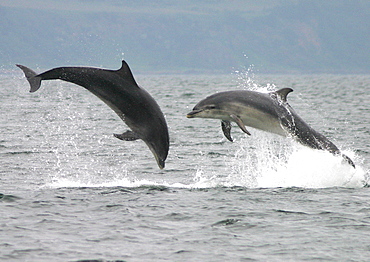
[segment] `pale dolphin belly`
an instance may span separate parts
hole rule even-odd
[[[282,128],[280,120],[278,116],[275,112],[269,112],[263,111],[257,108],[249,106],[239,103],[230,103],[227,111],[232,112],[240,118],[246,126],[252,127],[261,130],[269,132],[280,135],[285,137],[289,135],[286,130]],[[227,121],[236,122],[228,115],[230,114],[225,113],[225,119],[222,119]]]
[[[239,113],[240,118],[246,126],[248,126],[261,130],[287,137],[288,133],[283,129],[279,120],[279,119],[269,114],[266,114],[260,111],[250,108],[250,109],[240,114]]]

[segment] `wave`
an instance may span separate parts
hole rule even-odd
[[[56,187],[123,187],[132,188],[146,186],[160,186],[178,188],[204,188],[227,187],[264,188],[291,187],[314,188],[343,187],[355,188],[367,186],[369,182],[369,171],[363,167],[363,160],[351,150],[340,150],[356,163],[356,169],[346,163],[341,156],[335,156],[328,152],[305,147],[289,139],[279,137],[275,135],[253,129],[253,137],[247,137],[236,141],[237,149],[233,153],[224,154],[211,152],[204,156],[205,161],[200,164],[195,167],[187,166],[186,171],[165,169],[160,175],[154,171],[145,173],[145,179],[135,173],[140,171],[133,166],[125,166],[121,172],[121,167],[105,167],[99,163],[93,166],[87,165],[84,170],[67,170],[65,175],[62,165],[57,167],[59,174],[53,176],[50,183],[45,186]],[[276,85],[266,83],[263,87],[255,81],[248,73],[239,74],[238,88],[266,92],[276,90]],[[209,148],[215,143],[200,142],[195,141],[191,146],[196,147],[200,145]],[[101,172],[108,172],[108,177],[104,176]],[[93,170],[94,167],[100,168],[100,172]],[[217,169],[215,169],[215,163],[217,163]],[[79,172],[84,174],[75,174]]]
[[[136,188],[146,186],[195,189],[223,187],[268,188],[292,187],[311,188],[324,188],[337,187],[358,188],[366,186],[368,183],[367,171],[359,165],[355,169],[347,163],[339,156],[334,156],[328,152],[310,149],[297,144],[290,147],[286,146],[281,148],[278,142],[275,147],[266,147],[262,146],[251,150],[246,150],[245,141],[240,144],[240,148],[231,159],[225,159],[226,170],[215,173],[214,171],[208,171],[206,166],[200,167],[192,173],[187,174],[190,178],[190,182],[178,182],[173,179],[153,178],[143,179],[127,173],[122,176],[114,176],[104,182],[98,177],[94,178],[93,173],[89,176],[84,175],[71,177],[66,176],[60,177],[54,177],[53,181],[45,186],[54,188],[67,187],[115,187]],[[345,151],[345,153],[355,160],[359,160],[353,151]],[[281,152],[278,153],[274,152],[278,147]],[[146,176],[150,176],[149,172]]]

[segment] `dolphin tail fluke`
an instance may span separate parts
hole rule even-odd
[[[18,67],[24,72],[25,76],[29,83],[31,88],[30,87],[30,92],[36,92],[40,87],[42,78],[38,76],[37,77],[37,73],[25,66],[17,64],[16,66]]]

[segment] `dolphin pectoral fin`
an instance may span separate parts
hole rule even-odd
[[[247,129],[246,128],[244,124],[240,118],[235,115],[231,114],[230,116],[237,124],[241,130],[245,133],[249,135],[251,135]]]
[[[137,135],[137,134],[130,130],[127,131],[121,134],[114,134],[115,137],[121,140],[128,141],[134,141],[138,139],[140,139]]]
[[[231,142],[233,142],[233,140],[230,133],[231,129],[231,125],[230,121],[228,121],[222,120],[221,123],[222,130],[226,138]]]

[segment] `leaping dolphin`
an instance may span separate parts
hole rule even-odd
[[[141,139],[145,142],[153,154],[160,169],[164,168],[169,148],[169,137],[167,124],[163,114],[159,106],[150,94],[142,88],[138,86],[128,65],[125,61],[122,61],[122,65],[120,69],[116,70],[110,70],[97,68],[83,67],[63,67],[55,68],[40,74],[35,73],[34,71],[22,65],[17,65],[24,73],[31,87],[30,92],[36,92],[40,87],[42,80],[50,80],[59,79],[79,85],[85,88],[98,97],[110,107],[127,125],[131,129],[122,134],[113,134],[118,138],[122,140],[129,141]]]
[[[311,148],[328,151],[335,155],[341,155],[351,165],[355,168],[355,165],[349,157],[341,153],[337,147],[323,135],[316,131],[303,121],[295,112],[291,106],[287,103],[287,95],[294,90],[288,88],[284,88],[274,92],[266,93],[244,90],[220,92],[212,95],[197,103],[191,112],[187,114],[187,118],[208,118],[221,119],[221,124],[224,135],[229,141],[233,141],[230,133],[231,127],[231,122],[235,122],[243,132],[250,135],[249,131],[245,128],[248,126],[265,131],[287,137],[291,137],[300,143]]]

